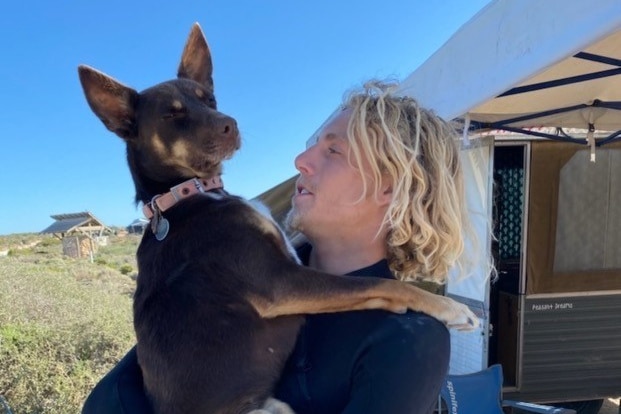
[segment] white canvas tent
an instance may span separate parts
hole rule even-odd
[[[481,127],[534,127],[547,126],[569,128],[587,128],[590,122],[599,130],[621,130],[621,52],[621,3],[617,0],[597,0],[589,2],[578,0],[494,0],[457,31],[442,47],[402,82],[402,93],[416,97],[423,105],[433,108],[441,116],[451,119],[468,115],[473,122],[479,122]]]

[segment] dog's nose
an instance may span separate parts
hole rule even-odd
[[[228,118],[224,118],[220,124],[220,131],[218,132],[224,136],[236,137],[239,133],[236,121],[234,119],[230,118],[226,117]]]
[[[224,117],[219,124],[219,131],[222,137],[228,141],[235,144],[234,145],[235,150],[239,149],[241,145],[241,140],[238,128],[237,123],[234,119],[229,117]]]

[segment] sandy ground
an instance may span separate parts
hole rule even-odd
[[[609,399],[605,400],[604,404],[601,409],[600,408],[599,414],[620,414],[621,412],[619,411],[620,399],[618,398],[616,399]]]

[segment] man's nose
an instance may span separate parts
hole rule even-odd
[[[298,155],[296,157],[294,161],[295,168],[301,173],[308,174],[312,172],[311,164],[310,160],[311,156],[311,149],[314,147],[309,147]]]

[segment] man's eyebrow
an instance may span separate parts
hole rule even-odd
[[[347,142],[347,140],[343,136],[333,133],[327,133],[326,135],[322,136],[314,135],[309,138],[306,142],[306,147],[308,148],[313,145],[319,142],[320,138],[328,142],[333,142],[338,141]]]
[[[337,134],[333,133],[329,133],[325,135],[325,140],[332,142],[338,140],[345,141],[345,138]]]

